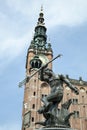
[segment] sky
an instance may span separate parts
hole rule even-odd
[[[54,1],[46,0],[0,0],[0,130],[21,130],[22,118],[22,111],[23,99],[24,87],[20,88],[18,88],[18,83],[25,78],[25,67],[27,51],[28,48],[32,39],[32,38],[39,14],[41,6],[42,4],[43,6],[44,12],[45,24],[47,28],[47,35],[50,40],[54,53],[54,57],[61,53],[63,55],[61,59],[58,59],[53,62],[53,69],[56,74],[64,74],[64,75],[68,74],[70,78],[77,79],[81,76],[84,81],[87,81],[87,0],[52,0]]]

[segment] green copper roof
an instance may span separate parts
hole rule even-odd
[[[41,6],[41,9],[39,15],[38,21],[36,26],[35,29],[33,40],[31,41],[30,48],[31,49],[42,51],[52,51],[51,47],[51,43],[50,45],[48,44],[47,43],[47,35],[46,34],[47,28],[45,27],[44,18],[43,8]]]

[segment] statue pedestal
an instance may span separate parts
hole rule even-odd
[[[75,130],[77,129],[67,128],[62,128],[53,127],[49,128],[44,128],[34,129],[37,130]]]

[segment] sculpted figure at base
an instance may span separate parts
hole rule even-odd
[[[49,94],[41,99],[41,100],[44,104],[38,111],[39,114],[43,114],[44,118],[45,116],[45,121],[43,122],[36,122],[36,124],[40,124],[47,127],[70,127],[70,125],[69,120],[70,116],[74,114],[73,112],[71,113],[68,112],[69,107],[72,102],[71,99],[63,104],[61,105],[61,109],[58,108],[58,105],[61,101],[63,97],[63,83],[64,83],[72,90],[77,94],[79,94],[78,89],[70,83],[70,82],[67,78],[62,75],[58,75],[58,77],[56,77],[56,76],[52,70],[46,67],[45,67],[41,69],[40,74],[40,80],[43,81],[47,82],[50,86],[51,87],[51,91],[50,94]]]

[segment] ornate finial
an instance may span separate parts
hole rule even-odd
[[[43,5],[41,5],[41,13],[43,10]]]
[[[40,25],[44,25],[44,21],[43,14],[44,16],[43,11],[43,6],[41,6],[41,10],[39,15],[38,22],[37,24]]]

